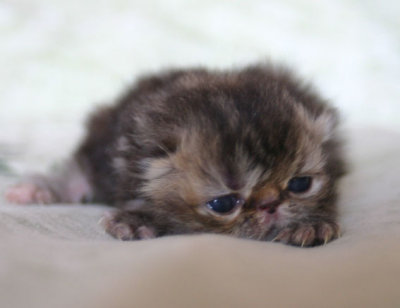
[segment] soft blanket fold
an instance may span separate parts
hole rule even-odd
[[[241,240],[217,235],[178,236],[138,242],[122,242],[114,240],[105,233],[98,222],[108,207],[99,205],[20,206],[1,204],[0,212],[0,307],[238,307],[400,307],[400,196],[399,192],[400,136],[395,133],[374,129],[350,129],[348,151],[351,162],[351,173],[342,181],[340,207],[343,237],[325,246],[306,249],[285,246],[281,244]],[[1,186],[2,191],[14,179],[3,176]]]

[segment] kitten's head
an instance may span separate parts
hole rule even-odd
[[[273,231],[305,218],[334,217],[335,183],[343,172],[343,166],[335,134],[337,116],[334,110],[327,106],[310,88],[300,85],[288,72],[253,68],[243,72],[220,75],[215,74],[187,76],[177,83],[164,94],[164,107],[157,107],[158,125],[154,119],[154,114],[142,115],[140,121],[148,121],[144,128],[153,132],[148,143],[163,149],[164,155],[142,158],[141,163],[143,184],[140,188],[141,195],[151,199],[157,210],[171,216],[182,231],[201,231],[230,234],[241,237],[260,239],[273,235]],[[167,129],[160,129],[160,123],[170,123]],[[176,119],[168,122],[159,119]],[[152,141],[157,134],[156,144]]]

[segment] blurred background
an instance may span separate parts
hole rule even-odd
[[[319,90],[340,109],[347,125],[374,126],[400,131],[400,1],[346,0],[335,1],[287,0],[218,1],[160,0],[135,1],[131,0],[1,0],[0,5],[0,171],[5,174],[16,174],[44,169],[54,162],[67,157],[83,133],[83,122],[89,112],[95,105],[111,101],[139,75],[170,67],[205,66],[215,68],[230,68],[268,59],[287,63],[316,85]]]

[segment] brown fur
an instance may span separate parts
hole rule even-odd
[[[76,152],[75,159],[92,188],[90,197],[94,200],[114,205],[122,209],[105,219],[106,228],[111,234],[122,239],[146,238],[171,234],[211,232],[264,240],[274,239],[296,245],[315,245],[336,238],[338,234],[335,205],[337,181],[344,173],[344,164],[335,130],[338,121],[336,112],[307,85],[303,83],[287,70],[269,65],[255,65],[240,70],[224,71],[211,71],[203,69],[179,70],[143,78],[114,105],[98,110],[89,121],[87,137]],[[233,193],[239,195],[245,202],[232,213],[222,215],[211,211],[204,205],[214,198]],[[313,185],[309,192],[297,195],[287,191],[287,183],[292,177],[305,175],[313,177]],[[262,207],[266,200],[273,201],[280,218],[269,222],[270,217]]]

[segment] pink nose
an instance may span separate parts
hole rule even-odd
[[[273,214],[276,210],[277,207],[281,204],[281,200],[275,197],[271,196],[267,198],[264,198],[257,206],[258,209],[268,211],[268,213]]]

